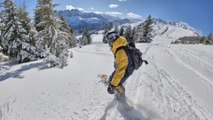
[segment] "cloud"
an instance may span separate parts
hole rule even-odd
[[[79,11],[84,11],[86,10],[82,8],[78,8]]]
[[[111,4],[110,3],[109,8],[118,8],[120,6],[117,4]]]
[[[66,10],[70,10],[77,9],[75,7],[71,5],[67,5],[66,8]]]
[[[121,2],[126,2],[128,0],[117,0]]]
[[[123,14],[124,13],[116,12],[106,12],[107,15],[109,15],[117,17]]]
[[[66,10],[71,10],[76,9],[80,11],[84,11],[86,10],[80,7],[78,8],[71,5],[67,5],[66,8]]]
[[[71,10],[76,9],[80,11],[86,12],[90,13],[88,12],[92,12],[98,14],[104,14],[116,17],[120,17],[120,16],[124,14],[120,12],[104,12],[98,11],[94,11],[94,8],[93,7],[89,8],[93,11],[82,9],[84,8],[76,7],[75,7],[71,5],[67,5],[66,8],[67,10]]]
[[[99,11],[94,11],[94,13],[99,14],[103,14],[103,12]]]
[[[137,19],[142,19],[142,15],[141,17],[140,15],[130,12],[126,15],[130,18]]]

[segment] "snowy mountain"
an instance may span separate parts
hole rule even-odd
[[[161,19],[159,19],[153,18],[154,22],[152,26],[153,30],[153,36],[155,40],[154,39],[153,43],[169,43],[169,44],[173,41],[177,40],[182,37],[189,36],[201,36],[201,32],[200,32],[186,23],[181,22],[177,23],[178,22],[168,21],[168,22]],[[143,31],[139,29],[141,29],[143,28],[142,23],[145,21],[138,21],[140,22],[130,23],[132,24],[127,23],[119,26],[120,29],[123,25],[125,27],[123,28],[128,28],[128,26],[134,27],[137,28],[136,32],[138,29],[140,34]]]
[[[155,39],[154,43],[164,42],[163,43],[167,42],[165,43],[171,43],[171,42],[176,40],[182,37],[189,36],[200,36],[201,34],[200,32],[187,24],[182,22],[178,23],[169,21],[169,22],[164,21],[160,19],[154,19],[154,23],[153,27],[154,31],[154,35],[156,40]]]
[[[92,33],[101,30],[105,29],[106,25],[112,27],[115,25],[126,26],[130,25],[134,27],[139,25],[142,21],[137,19],[133,20],[134,19],[121,19],[121,18],[108,15],[104,14],[98,14],[91,12],[86,12],[80,11],[76,9],[71,9],[73,10],[62,10],[57,12],[56,15],[59,16],[64,16],[64,17],[66,21],[77,33],[81,33],[84,27],[88,27],[88,28]],[[181,37],[188,36],[200,36],[201,34],[201,32],[200,32],[189,25],[187,23],[181,22],[168,21],[168,22],[161,19],[154,18],[154,23],[153,27],[154,31],[154,36],[156,37],[160,36],[164,36],[166,41],[169,43],[176,40]],[[168,37],[169,39],[169,40],[167,39]]]
[[[154,19],[155,23],[156,24],[160,24],[169,25],[177,27],[182,28],[186,30],[189,30],[193,32],[198,35],[201,35],[201,32],[197,30],[188,24],[184,22],[179,22],[169,21],[165,21],[161,19]]]
[[[57,12],[56,15],[59,16],[64,16],[64,17],[66,21],[77,33],[81,33],[84,27],[89,27],[87,28],[91,31],[95,31],[102,30],[106,27],[106,25],[112,26],[111,27],[115,25],[121,25],[121,24],[133,22],[132,20],[126,19],[122,19],[118,17],[115,17],[103,14],[98,14],[91,12],[86,12],[80,11],[76,9],[71,9],[73,10],[63,10]]]
[[[157,36],[153,38],[153,43],[149,44],[136,44],[139,49],[143,52],[143,58],[149,61],[149,65],[143,65],[139,70],[135,71],[131,77],[126,82],[125,87],[126,89],[127,103],[121,103],[115,100],[113,95],[108,94],[106,90],[106,86],[101,82],[97,76],[104,73],[110,75],[113,70],[113,55],[110,50],[108,45],[102,43],[102,35],[92,35],[93,43],[80,49],[76,48],[70,49],[75,57],[68,60],[68,66],[62,69],[56,68],[42,69],[45,64],[41,61],[37,61],[15,65],[1,62],[0,66],[6,66],[10,69],[5,71],[0,76],[0,120],[212,120],[213,118],[213,74],[213,58],[213,46],[197,45],[175,45],[167,44],[169,37],[166,36],[171,33],[171,39],[177,37],[170,31],[174,30],[184,34],[192,32],[180,29],[171,25],[166,25],[169,29],[160,37],[161,29]],[[158,27],[166,28],[163,24]]]

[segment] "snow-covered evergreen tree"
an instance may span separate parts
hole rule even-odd
[[[21,18],[21,22],[23,26],[26,30],[29,36],[29,38],[28,42],[34,46],[35,46],[36,40],[37,31],[34,25],[34,23],[30,17],[28,11],[27,13],[25,2],[24,2],[22,7],[19,8],[19,12],[18,16]]]
[[[207,36],[209,40],[213,41],[213,34],[211,33]]]
[[[3,62],[10,60],[9,59],[7,56],[2,53],[2,49],[0,45],[0,63]],[[1,65],[0,67],[1,69]]]
[[[103,40],[102,38],[103,43],[108,43],[106,37],[107,32],[109,31],[108,27],[105,27],[103,34]]]
[[[5,55],[4,55],[2,51],[3,49],[1,46],[0,44],[0,63],[6,61],[10,59]],[[0,26],[1,28],[1,23]],[[1,65],[0,67],[1,69]]]
[[[136,30],[133,38],[135,42],[143,42],[143,23],[139,24],[137,27],[136,25]]]
[[[43,4],[41,0],[37,0],[37,6],[36,7],[34,19],[35,23],[35,27],[37,31],[40,31],[44,29],[45,27],[46,26],[37,25],[42,22],[42,18],[43,16],[42,9],[44,11],[45,8],[41,8],[42,3]]]
[[[3,49],[3,53],[10,56],[11,59],[16,60],[20,62],[27,61],[31,60],[31,58],[32,56],[29,55],[33,54],[30,43],[29,34],[30,28],[28,27],[28,23],[30,23],[30,20],[28,16],[27,17],[27,12],[23,9],[17,8],[13,2],[12,0],[5,0],[5,2],[1,4],[4,6],[3,18],[3,22],[5,25],[4,29],[3,27],[2,29],[1,40],[1,44]]]
[[[67,44],[70,38],[70,34],[61,29],[63,21],[56,17],[55,17],[54,13],[55,13],[54,7],[57,5],[52,3],[52,0],[38,0],[38,5],[37,5],[35,13],[37,14],[37,17],[35,18],[36,24],[36,29],[39,30],[38,33],[38,40],[36,43],[37,47],[44,53],[44,57],[47,56],[48,56],[47,61],[49,62],[51,66],[57,66],[55,65],[64,66],[68,63],[65,61],[67,61],[69,53],[68,52],[69,44]]]
[[[82,34],[82,40],[84,45],[91,44],[92,40],[91,42],[91,37],[89,32],[87,28],[85,27]]]
[[[2,30],[4,28],[4,24],[2,19],[2,14],[0,13],[0,36],[1,36]],[[1,46],[1,42],[0,42],[0,46]],[[1,37],[0,38],[1,39]],[[0,40],[1,41],[1,40]]]
[[[119,32],[118,26],[116,24],[114,30],[114,31]]]
[[[150,15],[148,17],[144,22],[137,26],[135,31],[134,38],[133,37],[134,41],[139,42],[146,42],[150,43],[152,40],[153,34],[152,23],[153,25],[153,20]]]
[[[66,32],[71,35],[70,36],[70,38],[68,35],[69,39],[67,40],[70,40],[66,42],[68,42],[67,45],[68,43],[70,48],[75,47],[76,47],[77,43],[77,39],[75,38],[75,34],[73,29],[67,24],[63,16],[60,17],[61,22],[61,26],[62,26],[60,29],[61,31]]]
[[[0,44],[2,48],[2,52],[5,54],[7,54],[8,50],[8,43],[10,41],[5,38],[6,37],[5,33],[6,35],[6,30],[8,31],[10,31],[6,29],[12,27],[13,24],[11,23],[10,25],[12,26],[7,26],[5,25],[9,23],[8,22],[12,21],[11,14],[15,12],[11,12],[14,11],[14,8],[13,3],[11,0],[5,0],[5,1],[0,3],[0,6],[2,10],[0,15],[1,19],[1,26],[3,26],[3,25],[5,26],[0,28],[1,29]],[[11,7],[12,8],[13,8],[13,9],[12,9],[9,8],[10,5]]]
[[[140,24],[139,25],[135,27],[135,33],[133,37],[133,39],[135,42],[139,42],[143,40],[141,40],[142,38],[142,23]]]
[[[134,35],[135,37],[136,31],[136,27],[133,27],[131,36],[132,38],[132,42],[135,42]]]
[[[33,60],[37,57],[37,52],[35,46],[37,31],[36,31],[33,23],[32,22],[31,17],[30,19],[28,12],[27,14],[26,8],[25,6],[18,8],[18,16],[20,19],[21,17],[20,22],[25,30],[27,32],[25,33],[26,39],[22,39],[22,43],[21,43],[17,57],[17,60],[20,62],[24,62],[28,61]]]
[[[151,15],[149,15],[145,22],[143,24],[143,41],[146,42],[150,42],[153,40],[151,39],[153,36],[153,32],[152,34],[153,30],[152,26],[153,22],[153,18],[152,20]]]
[[[130,25],[126,28],[125,33],[124,35],[128,42],[133,42],[132,29]]]
[[[124,36],[124,29],[123,25],[120,29],[119,34],[120,36]]]

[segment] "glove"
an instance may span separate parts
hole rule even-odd
[[[143,63],[144,61],[146,65],[149,64],[147,60],[142,60]]]
[[[107,90],[109,94],[114,94],[116,92],[114,90],[116,89],[110,84],[109,83]]]

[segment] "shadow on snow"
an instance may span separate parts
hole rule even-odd
[[[25,71],[30,70],[30,69],[38,67],[43,65],[45,63],[39,62],[41,63],[33,63],[26,65],[23,66],[19,69],[15,71],[9,72],[5,74],[0,76],[0,82],[4,81],[10,78],[20,78],[21,79],[25,77],[21,76],[21,74]]]

